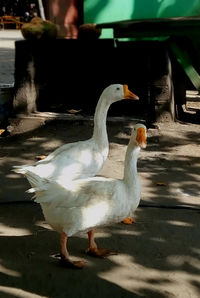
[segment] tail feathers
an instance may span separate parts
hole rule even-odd
[[[13,171],[20,174],[26,174],[27,170],[30,169],[31,166],[25,165],[21,165],[23,166],[13,166],[12,172]]]
[[[25,174],[32,187],[26,192],[31,193],[35,193],[35,194],[33,198],[35,198],[35,202],[40,203],[49,203],[54,204],[54,207],[64,205],[68,207],[74,206],[74,199],[76,195],[73,196],[69,188],[55,181],[44,178],[31,171],[27,170]],[[70,192],[71,196],[68,196]]]
[[[44,187],[44,186],[47,182],[48,180],[45,178],[40,177],[40,176],[28,169],[26,169],[25,175],[28,180],[33,188],[37,188]]]
[[[52,202],[53,197],[54,183],[53,181],[49,181],[47,178],[43,178],[36,174],[28,170],[27,169],[26,176],[32,187],[28,190],[26,191],[29,193],[35,193],[35,195],[33,197],[37,203]]]
[[[48,198],[45,194],[45,193],[47,190],[47,183],[48,183],[47,179],[41,177],[27,169],[26,174],[25,174],[32,187],[28,190],[25,192],[30,193],[35,193],[35,195],[33,197],[37,203],[46,202]]]
[[[35,193],[33,197],[34,201],[38,203],[54,203],[56,207],[57,204],[59,204],[61,198],[52,192],[54,190],[50,189],[47,189],[49,188],[45,185],[44,187],[35,187],[31,188],[26,191],[28,193]]]
[[[28,193],[35,193],[33,197],[32,198],[36,201],[34,202],[41,203],[46,203],[50,201],[48,195],[46,195],[46,190],[44,189],[39,188],[35,187],[36,188],[31,188],[26,191]]]

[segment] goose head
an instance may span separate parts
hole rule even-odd
[[[138,123],[133,127],[131,136],[130,141],[133,145],[138,146],[141,148],[146,148],[147,142],[147,130],[145,125]]]
[[[106,88],[104,90],[102,94],[103,97],[107,98],[107,100],[110,104],[121,100],[124,99],[130,99],[137,100],[140,98],[128,89],[128,85],[117,84],[113,84],[111,85],[110,85]]]

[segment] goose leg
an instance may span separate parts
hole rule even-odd
[[[61,254],[61,265],[65,267],[77,269],[79,269],[83,268],[84,264],[84,262],[82,261],[74,261],[70,260],[69,255],[69,253],[67,249],[67,242],[68,238],[66,233],[62,232],[60,236]]]
[[[94,231],[93,229],[89,231],[88,234],[89,243],[89,247],[86,251],[86,252],[88,255],[101,258],[106,257],[110,255],[114,255],[117,254],[116,252],[108,250],[109,249],[100,249],[98,248],[96,243],[94,239]]]

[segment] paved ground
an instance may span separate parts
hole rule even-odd
[[[15,41],[23,38],[20,31],[18,30],[0,30],[0,84],[4,83],[5,84],[12,84],[14,81],[14,65],[15,53],[14,55],[15,47]]]
[[[99,246],[118,250],[118,255],[101,260],[86,256],[84,251],[87,246],[87,240],[86,235],[71,238],[69,242],[69,249],[73,258],[80,258],[86,261],[86,267],[80,271],[75,271],[61,268],[55,254],[59,252],[58,235],[50,229],[44,221],[39,205],[33,203],[25,192],[29,186],[23,177],[11,172],[12,165],[34,162],[36,155],[47,154],[62,144],[90,137],[92,132],[92,122],[78,122],[58,121],[47,122],[36,129],[0,139],[0,297],[10,298],[19,297],[27,298],[46,297],[50,298],[83,297],[142,297],[163,298],[174,297],[187,298],[200,297],[200,239],[199,235],[200,227],[200,150],[199,143],[200,129],[199,125],[175,123],[160,123],[157,129],[148,129],[148,147],[141,152],[138,167],[142,183],[142,198],[140,207],[136,211],[137,223],[130,226],[126,226],[120,223],[112,226],[97,230],[96,236]],[[110,150],[109,157],[101,174],[110,177],[122,178],[123,169],[123,160],[131,129],[133,123],[114,123],[108,122],[108,131],[110,143]],[[24,128],[22,123],[21,132]]]

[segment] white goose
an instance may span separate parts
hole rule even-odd
[[[66,144],[60,147],[50,154],[44,159],[35,163],[34,165],[13,166],[13,170],[18,173],[24,174],[28,180],[27,171],[32,172],[43,178],[48,178],[52,180],[61,182],[67,179],[71,180],[95,176],[101,169],[108,155],[109,147],[106,125],[107,112],[112,103],[122,100],[123,98],[128,99],[139,99],[136,95],[129,90],[127,85],[113,84],[104,89],[101,95],[96,108],[94,118],[94,127],[93,136],[89,139],[85,141],[82,141]],[[32,184],[33,188],[34,184]]]
[[[80,232],[88,232],[89,244],[88,253],[92,255],[102,257],[108,255],[110,251],[103,249],[99,249],[94,239],[94,228],[105,225],[118,222],[128,216],[132,216],[139,203],[141,194],[141,189],[140,180],[137,171],[137,161],[140,148],[146,148],[146,127],[141,124],[136,124],[133,129],[129,144],[126,153],[124,169],[124,175],[123,180],[100,177],[95,177],[84,179],[76,180],[69,182],[61,183],[37,176],[34,172],[27,171],[26,175],[31,184],[36,186],[27,192],[35,192],[36,202],[41,204],[44,216],[46,220],[54,230],[60,233],[61,255],[62,262],[67,266],[77,268],[82,268],[85,264],[81,261],[75,262],[71,260],[66,246],[68,237],[76,234]]]

